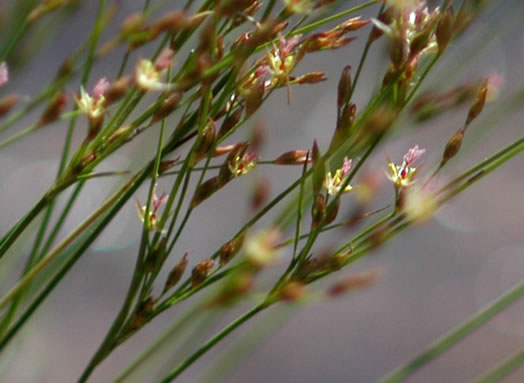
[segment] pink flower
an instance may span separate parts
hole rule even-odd
[[[409,149],[404,155],[403,158],[404,163],[405,162],[406,166],[409,166],[418,160],[423,153],[427,150],[419,148],[418,145],[413,146],[415,147]]]
[[[1,62],[3,63],[0,63],[0,86],[2,86],[6,84],[8,82],[9,78],[9,73],[7,65],[5,62]]]
[[[162,206],[167,203],[169,195],[164,192],[159,198],[156,194],[156,192],[153,196],[153,210],[155,214],[159,209]]]
[[[342,172],[342,177],[346,177],[351,171],[353,166],[352,165],[352,159],[348,159],[348,157],[345,157],[341,168]]]
[[[169,48],[165,48],[159,55],[155,61],[154,66],[155,64],[155,69],[158,71],[162,71],[169,68],[172,64],[174,58],[175,52]]]
[[[284,57],[288,55],[293,52],[299,43],[300,41],[301,35],[296,35],[287,40],[281,35],[279,36],[280,42],[279,51],[280,55]]]
[[[93,92],[95,100],[99,100],[106,93],[110,86],[110,84],[104,76],[103,78],[102,78],[98,81],[93,90]]]

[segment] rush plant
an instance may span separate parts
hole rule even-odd
[[[455,43],[467,37],[478,21],[507,2],[483,0],[381,0],[359,1],[325,0],[193,0],[181,1],[145,0],[141,11],[122,16],[120,1],[96,0],[97,10],[84,42],[65,58],[55,74],[37,94],[20,95],[16,86],[24,71],[24,62],[40,62],[35,39],[52,24],[65,23],[88,2],[79,0],[19,0],[2,8],[6,25],[0,32],[0,151],[15,143],[23,146],[26,136],[67,123],[56,179],[22,218],[4,217],[12,226],[0,239],[0,269],[19,277],[3,280],[0,301],[0,349],[4,356],[36,313],[85,255],[122,209],[135,209],[141,231],[125,234],[141,238],[132,249],[135,267],[118,313],[99,346],[78,377],[78,382],[97,381],[92,375],[123,343],[156,323],[161,313],[172,311],[172,324],[166,333],[145,348],[113,381],[124,382],[145,369],[155,372],[148,381],[172,382],[237,329],[271,307],[338,298],[373,285],[381,278],[382,270],[352,272],[352,265],[398,235],[409,236],[405,229],[431,220],[439,208],[524,150],[524,135],[464,170],[459,164],[465,142],[473,138],[488,108],[493,126],[522,106],[522,88],[500,105],[495,102],[503,83],[494,73],[421,93],[423,82]],[[361,58],[356,69],[341,61],[337,87],[332,92],[335,126],[324,126],[308,147],[293,147],[269,159],[261,158],[262,115],[268,99],[284,94],[287,103],[294,104],[294,95],[311,92],[328,77],[320,63],[316,71],[304,72],[302,64],[322,55],[328,58],[336,49]],[[251,200],[251,215],[209,254],[194,254],[179,241],[185,232],[201,230],[199,222],[193,218],[196,211],[205,212],[219,197],[246,178],[254,181],[254,188],[245,192]],[[433,345],[414,360],[383,378],[382,382],[401,382],[524,294],[523,282]],[[408,138],[416,128],[451,111],[463,114],[463,122],[444,140],[438,153],[431,153]],[[117,180],[118,188],[74,229],[66,223],[87,184],[100,182],[102,177]],[[250,307],[208,339],[202,340],[191,322],[210,313],[245,308]],[[370,88],[360,78],[371,50],[386,50],[383,64],[374,66],[377,85],[368,102],[357,101],[358,92]],[[267,180],[254,174],[260,168],[294,167],[286,187],[270,199]],[[141,169],[100,170],[108,158],[131,147],[140,147]],[[195,342],[165,369],[154,357],[166,353],[166,343],[183,335]],[[524,363],[522,350],[488,371],[479,381],[490,382],[505,376]],[[368,160],[378,153],[383,156],[392,137],[405,137],[404,155],[388,158],[380,168]],[[323,246],[322,237],[338,228],[346,228],[338,243]],[[92,74],[109,62],[118,69],[98,78]],[[35,117],[26,129],[18,129],[27,114]],[[17,243],[33,241],[29,251],[21,250]],[[221,375],[210,370],[209,378],[220,382]],[[136,194],[142,186],[148,189],[145,199]],[[157,143],[152,151],[147,144],[153,135]],[[354,47],[356,38],[365,42],[363,49]]]

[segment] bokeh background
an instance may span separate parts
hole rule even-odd
[[[196,382],[212,373],[222,382],[359,382],[374,382],[524,278],[524,155],[514,159],[442,208],[430,222],[410,229],[339,274],[380,268],[384,275],[374,287],[334,300],[316,300],[307,305],[280,305],[270,309],[232,335],[180,377],[180,382]],[[122,303],[134,265],[141,228],[132,200],[37,313],[22,334],[0,357],[0,382],[74,382],[102,340]],[[523,134],[524,113],[516,107],[510,112],[503,107],[524,84],[522,77],[524,65],[524,8],[521,0],[491,1],[487,12],[457,41],[424,83],[422,89],[447,89],[495,72],[505,77],[505,85],[496,101],[490,104],[468,132],[459,159],[450,164],[443,178],[450,178]],[[345,64],[356,68],[366,37],[361,37],[344,49],[316,54],[305,59],[295,72],[326,71],[330,80],[314,86],[293,87],[293,101],[288,105],[286,89],[275,93],[257,114],[255,120],[267,127],[267,141],[260,154],[266,160],[293,148],[309,148],[315,138],[325,150],[335,127],[336,83]],[[54,179],[68,122],[62,122],[45,128],[0,151],[0,232],[6,232],[41,195]],[[524,302],[518,302],[412,377],[409,382],[467,382],[524,344]],[[192,264],[214,252],[250,215],[248,201],[255,177],[268,176],[274,196],[301,172],[299,168],[264,168],[233,183],[197,209],[171,263],[190,248]],[[67,18],[48,26],[45,39],[38,40],[39,53],[14,70],[7,90],[31,97],[53,77],[58,66],[86,38],[94,21],[97,1],[81,1],[79,9]],[[398,160],[415,143],[427,149],[424,170],[438,161],[447,140],[463,122],[468,111],[464,108],[416,126],[406,115],[395,132],[368,163],[365,170],[383,172],[386,155]],[[108,382],[188,307],[192,302],[168,311],[120,348],[92,375],[91,382]],[[355,96],[356,106],[363,106],[379,85],[388,59],[384,40],[372,48]],[[111,178],[89,181],[62,234],[83,220],[123,179]],[[108,159],[100,169],[138,169],[153,151],[158,132],[154,128],[122,152]],[[32,233],[22,238],[0,267],[0,288],[3,293],[14,283],[32,244]],[[135,382],[155,382],[163,372],[195,347],[182,336],[162,351],[158,369],[145,369]],[[194,325],[202,342],[250,305],[195,318]],[[119,50],[95,64],[92,84],[100,77],[115,78],[123,49]],[[143,7],[143,0],[120,1],[113,25],[103,34],[102,41],[108,41],[125,17]],[[350,238],[351,232],[342,230],[328,234],[316,248],[317,252]],[[373,206],[380,207],[390,202],[394,191],[384,178],[383,189]],[[28,126],[39,114],[26,115],[5,137]],[[147,46],[132,55],[131,63],[150,54],[152,47]],[[523,382],[524,374],[522,367],[503,382]],[[263,277],[269,283],[285,263],[284,259]],[[323,291],[336,277],[312,286],[313,291]],[[365,18],[375,16],[379,7],[371,7],[362,13]],[[171,179],[160,182],[158,191],[169,190]],[[81,141],[85,126],[79,125],[75,142]],[[238,137],[250,136],[252,121]],[[182,2],[170,1],[164,9],[174,9]],[[136,197],[144,201],[147,190],[142,187]],[[16,1],[1,0],[0,5],[10,8]],[[74,82],[67,87],[69,95],[78,90]],[[222,360],[232,350],[235,358]],[[350,201],[341,213],[349,213]],[[347,7],[360,2],[345,1]]]

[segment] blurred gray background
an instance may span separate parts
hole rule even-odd
[[[227,367],[224,361],[215,364],[216,358],[227,354],[237,342],[244,344],[231,370],[218,381],[235,382],[374,382],[524,278],[524,204],[522,200],[524,155],[514,159],[448,204],[428,224],[411,228],[339,274],[310,288],[319,292],[343,275],[379,267],[384,275],[372,288],[334,300],[313,302],[305,306],[277,305],[232,335],[180,377],[180,382],[194,382],[220,367]],[[102,340],[116,314],[127,289],[135,261],[140,227],[133,200],[129,202],[102,236],[30,321],[30,325],[0,358],[0,381],[10,383],[75,381]],[[423,89],[447,89],[493,72],[503,75],[506,83],[497,101],[487,106],[481,118],[469,130],[459,159],[450,165],[443,177],[450,178],[523,134],[523,111],[499,117],[502,103],[523,86],[524,38],[522,1],[498,1],[449,51],[424,83]],[[356,69],[369,27],[360,38],[342,50],[319,53],[307,57],[294,72],[327,71],[329,81],[312,86],[293,87],[293,101],[289,106],[285,89],[275,93],[255,117],[268,127],[268,140],[260,156],[266,160],[293,148],[309,148],[315,138],[325,151],[335,126],[336,83],[343,67],[348,64]],[[37,200],[54,179],[67,125],[64,121],[37,132],[0,151],[1,232],[7,231]],[[524,344],[524,303],[520,301],[413,376],[409,382],[467,382]],[[231,184],[195,211],[171,261],[192,248],[191,265],[213,253],[249,216],[248,197],[255,176],[250,175]],[[57,66],[85,39],[94,21],[97,1],[84,1],[80,9],[65,22],[55,26],[55,34],[43,44],[37,57],[12,75],[11,83],[2,92],[15,91],[30,98],[54,76]],[[463,123],[468,109],[464,108],[415,127],[407,117],[397,131],[367,164],[366,170],[384,171],[387,154],[397,160],[414,143],[426,148],[425,170],[438,161],[449,136]],[[185,305],[166,312],[115,352],[93,375],[90,382],[108,382],[189,306]],[[386,66],[384,41],[372,48],[354,99],[358,106],[363,106],[379,85]],[[152,128],[145,136],[105,162],[100,169],[138,169],[155,146],[158,130]],[[89,182],[66,225],[70,231],[124,179],[108,178]],[[25,235],[0,271],[0,287],[4,293],[18,277],[7,264],[18,270],[31,247],[33,235]],[[256,173],[270,178],[273,197],[298,175],[301,169],[262,167]],[[250,305],[200,318],[211,326],[200,334],[202,342]],[[90,85],[103,75],[114,80],[121,55],[121,49],[96,63]],[[107,41],[127,15],[142,8],[143,0],[122,1],[112,26],[103,34],[102,41]],[[175,342],[162,353],[164,369],[174,366],[181,355],[193,349]],[[352,233],[342,230],[325,235],[316,252],[348,239]],[[372,206],[381,207],[392,199],[393,189],[384,178],[383,191]],[[2,138],[24,128],[37,117],[37,113],[27,116]],[[145,371],[135,382],[156,382],[161,372]],[[285,264],[284,259],[262,278],[269,283]],[[130,63],[151,53],[151,45],[133,54]],[[522,368],[503,382],[524,382]],[[83,120],[77,130],[76,142],[80,142],[85,129]],[[363,17],[376,16],[377,6],[364,10]],[[169,190],[171,179],[161,181],[158,191]],[[143,187],[135,197],[144,201],[148,188]],[[74,82],[67,87],[68,95],[78,90]],[[179,0],[170,2],[168,9],[177,8]],[[249,128],[237,137],[250,135]],[[350,201],[341,213],[350,211]],[[255,340],[258,347],[245,346]],[[8,8],[15,2],[2,1]],[[348,6],[360,3],[347,0]]]

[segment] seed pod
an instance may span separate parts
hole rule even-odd
[[[303,282],[297,281],[290,281],[281,287],[278,292],[280,299],[287,302],[295,302],[302,298],[306,295],[307,291],[306,287]]]
[[[211,259],[206,260],[202,261],[192,270],[192,274],[191,283],[193,288],[201,284],[206,280],[209,273],[214,266],[215,261]]]
[[[219,251],[220,266],[222,266],[226,264],[239,252],[242,247],[246,234],[246,232],[244,232],[239,236],[223,245]]]
[[[226,135],[227,133],[237,125],[241,118],[243,112],[243,108],[241,107],[239,108],[238,108],[227,116],[224,120],[218,132],[217,139],[219,139]]]
[[[188,261],[187,257],[189,256],[186,252],[180,260],[171,271],[165,283],[163,293],[164,293],[173,287],[179,282],[187,267]]]
[[[316,195],[315,200],[312,207],[312,223],[311,230],[315,230],[320,224],[324,218],[326,214],[326,199],[324,194],[318,194]]]
[[[216,125],[214,121],[210,119],[203,131],[202,136],[198,142],[197,140],[196,146],[193,157],[191,162],[191,166],[193,166],[203,159],[210,155],[210,151],[211,151],[215,141]]]
[[[299,149],[290,151],[284,153],[271,162],[278,165],[303,165],[305,161],[312,162],[312,160],[309,156],[309,150],[304,150]]]
[[[329,213],[329,214],[326,218],[325,224],[327,225],[331,223],[335,220],[337,216],[339,211],[340,203],[341,199],[339,198],[335,201],[335,205],[333,208]]]
[[[320,154],[316,141],[314,141],[312,152],[313,168],[313,183],[312,181],[313,189],[313,194],[315,195],[319,194],[319,193],[322,188],[326,173],[326,166],[324,158]]]
[[[41,116],[39,121],[36,126],[39,128],[54,122],[57,120],[65,108],[67,101],[65,91],[62,89],[56,92]]]
[[[314,84],[325,81],[328,79],[325,77],[326,73],[324,72],[310,72],[305,74],[294,79],[293,81],[298,84]]]
[[[484,107],[487,95],[488,89],[488,81],[486,78],[482,84],[477,95],[476,101],[471,107],[469,111],[465,125],[467,127],[482,111]]]
[[[151,123],[155,123],[166,118],[174,111],[175,111],[182,97],[183,93],[177,91],[173,91],[168,94],[161,102],[155,111],[152,117]]]
[[[438,46],[440,54],[444,52],[447,48],[453,36],[454,28],[454,22],[455,20],[452,7],[448,7],[448,8],[444,14],[442,14],[441,18],[438,24],[435,32]]]
[[[346,65],[343,70],[338,84],[338,90],[337,105],[339,112],[343,106],[345,106],[349,102],[351,93],[352,85],[350,70],[352,66]]]
[[[200,185],[196,190],[193,196],[191,204],[192,208],[194,208],[202,202],[210,197],[223,186],[219,181],[219,177],[213,177]]]
[[[262,207],[267,201],[270,194],[270,186],[269,179],[265,177],[257,178],[254,189],[251,196],[250,201],[251,208],[256,211]]]
[[[357,289],[361,289],[370,286],[376,282],[381,275],[381,271],[371,271],[357,274],[346,278],[336,283],[328,289],[327,294],[331,297],[337,297],[341,295],[352,291]]]
[[[10,94],[0,99],[0,117],[2,117],[8,113],[15,106],[19,99],[19,98],[20,97],[15,94]]]
[[[461,128],[451,137],[446,146],[443,155],[442,160],[442,164],[444,164],[450,159],[454,157],[458,152],[461,146],[462,141],[464,137],[465,129]]]
[[[265,90],[264,82],[261,80],[257,80],[246,92],[244,96],[245,102],[246,115],[246,119],[253,115],[259,108],[262,104]]]
[[[370,23],[370,20],[360,20],[360,16],[352,18],[351,18],[342,23],[338,25],[335,29],[344,31],[345,32],[355,31],[361,28]]]
[[[330,144],[329,151],[332,152],[342,145],[350,136],[353,125],[356,115],[356,105],[351,103],[343,107],[341,115],[337,118],[337,125]]]
[[[119,78],[111,84],[109,88],[104,95],[105,101],[105,105],[108,106],[118,101],[123,97],[124,97],[127,91],[131,85],[133,80],[133,76],[125,76]]]

